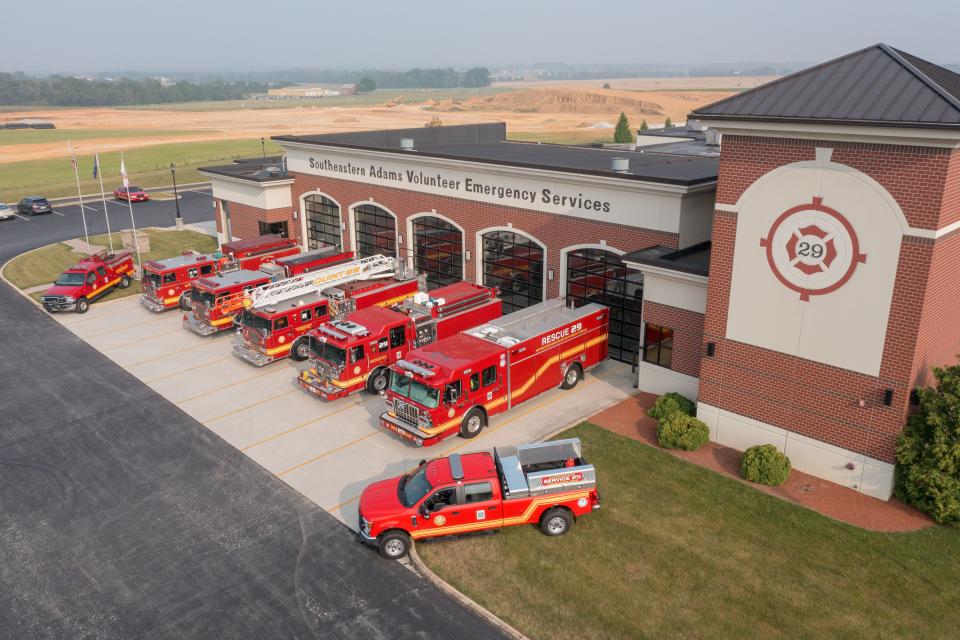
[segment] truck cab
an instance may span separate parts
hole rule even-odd
[[[396,559],[407,554],[412,540],[470,534],[523,524],[537,524],[547,536],[559,536],[568,532],[577,518],[600,508],[595,469],[582,456],[580,439],[572,438],[475,453],[458,454],[423,462],[409,474],[370,484],[361,494],[358,512],[358,534],[361,541],[377,548],[385,558]]]
[[[192,310],[184,315],[182,321],[184,327],[198,335],[207,336],[233,328],[234,317],[243,310],[243,302],[245,294],[254,289],[271,281],[268,275],[260,271],[238,270],[218,276],[197,279],[192,286],[190,295]]]
[[[214,254],[202,254],[192,251],[186,251],[183,255],[163,260],[152,260],[144,263],[142,279],[143,293],[140,298],[140,304],[153,313],[177,307],[186,311],[190,309],[190,294],[193,282],[198,278],[216,275],[218,259]]]
[[[135,272],[131,254],[125,251],[114,253],[102,251],[85,258],[78,263],[66,269],[57,279],[51,287],[46,290],[41,298],[42,305],[48,312],[73,311],[83,315],[88,309],[90,303],[110,292],[114,287],[125,288],[129,287]]]
[[[233,347],[235,356],[257,366],[262,366],[291,354],[291,349],[298,338],[329,319],[329,301],[322,295],[311,292],[279,303],[244,309],[238,317],[239,340]],[[305,359],[308,353],[295,354],[293,359]],[[304,343],[299,344],[300,349],[305,349]]]

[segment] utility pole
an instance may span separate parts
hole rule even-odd
[[[169,167],[172,175],[175,200],[176,214],[176,226],[177,230],[183,230],[183,222],[179,202],[179,197],[177,187],[175,174],[176,170],[175,164],[171,163]]]

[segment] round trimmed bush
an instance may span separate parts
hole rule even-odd
[[[743,477],[749,481],[770,486],[777,486],[786,481],[791,471],[791,464],[788,457],[771,444],[764,444],[751,447],[744,452],[741,463],[741,472]]]
[[[657,431],[658,442],[662,447],[690,451],[696,450],[703,446],[709,439],[709,429],[704,422],[694,417],[677,411],[660,419]]]
[[[688,416],[694,416],[696,412],[696,406],[693,401],[678,393],[674,392],[670,392],[659,397],[648,411],[648,415],[653,418],[659,420],[674,413],[678,412]]]

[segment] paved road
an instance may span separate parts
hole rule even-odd
[[[384,561],[355,542],[345,527],[66,330],[7,287],[0,284],[0,631],[0,636],[15,638],[392,638],[500,637],[489,627],[399,565]],[[28,248],[77,235],[79,221],[68,208],[64,214],[0,225],[0,262]],[[171,202],[137,207],[138,225],[162,224]],[[200,204],[183,208],[190,223],[212,215],[208,196],[193,196]],[[90,221],[92,232],[99,232],[102,221]]]

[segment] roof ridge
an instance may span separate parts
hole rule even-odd
[[[904,58],[904,54],[918,59],[923,60],[917,56],[903,52],[883,43],[878,43],[878,47],[889,55],[906,69],[913,74],[930,89],[934,91],[948,102],[956,109],[960,112],[960,100],[908,60]],[[953,72],[939,65],[934,65],[947,71]]]

